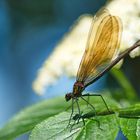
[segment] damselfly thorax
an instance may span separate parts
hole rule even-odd
[[[83,95],[81,94],[84,89],[84,84],[82,82],[78,82],[78,81],[74,83],[73,90],[73,94],[76,96],[78,96]]]
[[[73,92],[71,93],[67,93],[65,96],[66,101],[69,101],[72,97],[73,99],[76,98],[82,96],[82,92],[85,88],[84,89],[84,84],[81,82],[76,81],[74,84],[73,88]]]

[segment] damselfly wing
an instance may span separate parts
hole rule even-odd
[[[103,13],[99,13],[102,15],[96,15],[98,16],[94,18],[91,27],[88,39],[86,49],[79,67],[76,80],[79,82],[81,82],[86,86],[90,83],[91,83],[93,79],[99,75],[103,69],[104,69],[110,64],[114,57],[116,57],[120,45],[120,41],[122,32],[122,25],[121,21],[118,17],[110,15],[108,11],[104,9]]]
[[[82,91],[89,85],[93,83],[99,76],[104,74],[102,74],[112,63],[112,62],[117,55],[119,49],[122,32],[122,24],[120,18],[116,16],[112,16],[108,11],[109,10],[104,9],[96,14],[92,21],[88,37],[85,51],[80,64],[77,75],[76,80],[73,87],[73,92],[71,93],[66,94],[65,97],[66,101],[68,101],[72,98],[72,113],[70,119],[70,121],[73,113],[73,104],[76,102],[78,109],[80,115],[80,110],[78,102],[77,98],[81,97],[84,101],[88,102],[82,97],[85,96],[93,96],[89,94],[82,95]],[[95,108],[90,104],[92,106],[93,110]],[[96,96],[101,96],[99,95],[93,95]],[[104,99],[102,98],[104,102],[105,103]]]

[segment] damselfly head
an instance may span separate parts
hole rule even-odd
[[[65,96],[66,101],[67,101],[71,100],[72,96],[72,93],[67,93]]]

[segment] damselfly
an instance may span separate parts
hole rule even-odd
[[[88,102],[84,97],[87,96],[100,96],[106,106],[107,109],[109,110],[107,105],[104,99],[101,95],[95,94],[82,94],[83,90],[88,86],[93,83],[106,73],[108,71],[117,63],[134,49],[140,45],[139,41],[137,42],[131,47],[119,55],[118,54],[121,40],[122,32],[122,25],[121,20],[119,17],[111,15],[107,9],[102,9],[104,10],[99,11],[94,18],[93,18],[88,37],[85,51],[80,64],[77,75],[76,80],[73,87],[73,91],[72,92],[65,95],[66,102],[72,99],[72,112],[70,117],[69,124],[70,124],[74,110],[74,103],[78,104],[77,105],[79,115],[75,115],[82,119],[84,117],[80,117],[81,112],[80,109],[78,101],[79,97],[80,98],[90,105],[95,111],[96,114],[96,111],[93,105]]]

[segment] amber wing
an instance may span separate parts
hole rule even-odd
[[[108,11],[108,10],[103,9],[105,10],[100,11],[93,19],[90,30],[87,42],[85,51],[80,64],[77,75],[77,79],[76,80],[84,83],[85,86],[96,78],[96,76],[100,74],[112,61],[115,56],[116,56],[120,45],[120,41],[122,32],[122,24],[120,18],[115,16],[112,16]]]

